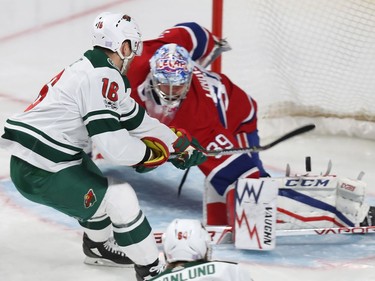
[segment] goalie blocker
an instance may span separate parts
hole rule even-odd
[[[366,185],[363,181],[344,178],[338,178],[334,176],[294,176],[296,177],[253,179],[239,179],[234,186],[236,190],[234,231],[233,238],[236,248],[259,250],[272,250],[275,246],[276,229],[281,230],[312,229],[356,227],[361,225],[369,211],[369,206],[365,201],[365,189]]]

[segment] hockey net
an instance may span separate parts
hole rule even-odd
[[[234,50],[223,55],[223,69],[233,80],[258,101],[258,117],[261,136],[266,137],[268,133],[279,134],[299,125],[311,122],[317,124],[317,133],[328,134],[342,134],[375,140],[375,0],[237,0],[224,2],[223,36],[227,38]]]

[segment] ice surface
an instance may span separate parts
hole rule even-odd
[[[13,113],[22,111],[36,96],[43,84],[48,81],[66,65],[78,58],[90,45],[89,28],[95,16],[103,10],[126,11],[137,19],[146,38],[151,38],[167,27],[183,21],[196,21],[210,28],[210,18],[206,15],[210,13],[211,1],[168,1],[164,0],[112,1],[100,1],[68,0],[64,1],[50,0],[9,1],[1,0],[0,23],[4,28],[0,30],[0,51],[2,55],[0,73],[0,125]],[[28,201],[18,194],[9,179],[9,154],[0,149],[0,280],[15,281],[118,280],[134,280],[132,269],[94,267],[83,264],[83,254],[81,250],[81,230],[76,221],[51,209]],[[226,259],[245,263],[256,281],[284,280],[299,281],[323,280],[360,281],[375,280],[375,235],[352,235],[348,236],[306,237],[293,237],[278,239],[276,249],[271,252],[254,252],[234,249],[232,244],[214,247],[214,258]],[[295,173],[304,173],[304,156],[312,156],[312,172],[319,173],[325,170],[328,160],[333,160],[333,174],[356,178],[360,171],[366,172],[364,179],[368,184],[368,202],[375,204],[375,142],[341,137],[317,136],[309,134],[292,139],[260,154],[265,166],[275,176],[283,175],[287,162]],[[162,229],[174,218],[201,218],[203,177],[197,168],[192,169],[183,188],[181,197],[177,199],[177,188],[184,173],[168,164],[148,174],[137,174],[129,168],[113,167],[102,164],[102,168],[107,174],[131,183],[139,196],[141,206],[155,229]],[[229,76],[242,75],[241,69]]]

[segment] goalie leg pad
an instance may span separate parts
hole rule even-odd
[[[270,178],[265,179],[239,179],[236,184],[236,215],[234,240],[235,240],[235,248],[258,250],[271,250],[275,248],[276,242],[276,224],[277,200],[279,181]]]
[[[203,195],[203,217],[205,225],[228,225],[227,216],[226,197],[218,194],[214,187],[210,183],[206,178],[205,183],[205,189]]]
[[[365,183],[358,180],[353,180],[345,178],[338,178],[334,176],[300,176],[298,177],[289,177],[281,179],[281,185],[279,190],[278,207],[278,229],[320,228],[329,227],[348,227],[358,226],[364,219],[368,213],[369,207],[365,202]]]
[[[278,201],[278,220],[277,229],[302,229],[331,227],[335,227],[345,226],[340,222],[336,221],[337,212],[336,209],[336,190],[338,179],[335,177],[296,176],[292,177],[280,178],[280,185]]]
[[[337,194],[336,205],[337,210],[344,214],[349,220],[353,222],[354,226],[358,226],[365,218],[369,211],[369,205],[365,201],[365,192],[366,184],[362,181],[345,178],[341,178],[338,182],[337,190]]]

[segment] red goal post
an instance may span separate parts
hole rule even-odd
[[[218,38],[222,38],[223,20],[223,0],[212,0],[212,33],[218,37]],[[221,56],[220,56],[212,63],[211,68],[211,70],[217,72],[221,72]]]

